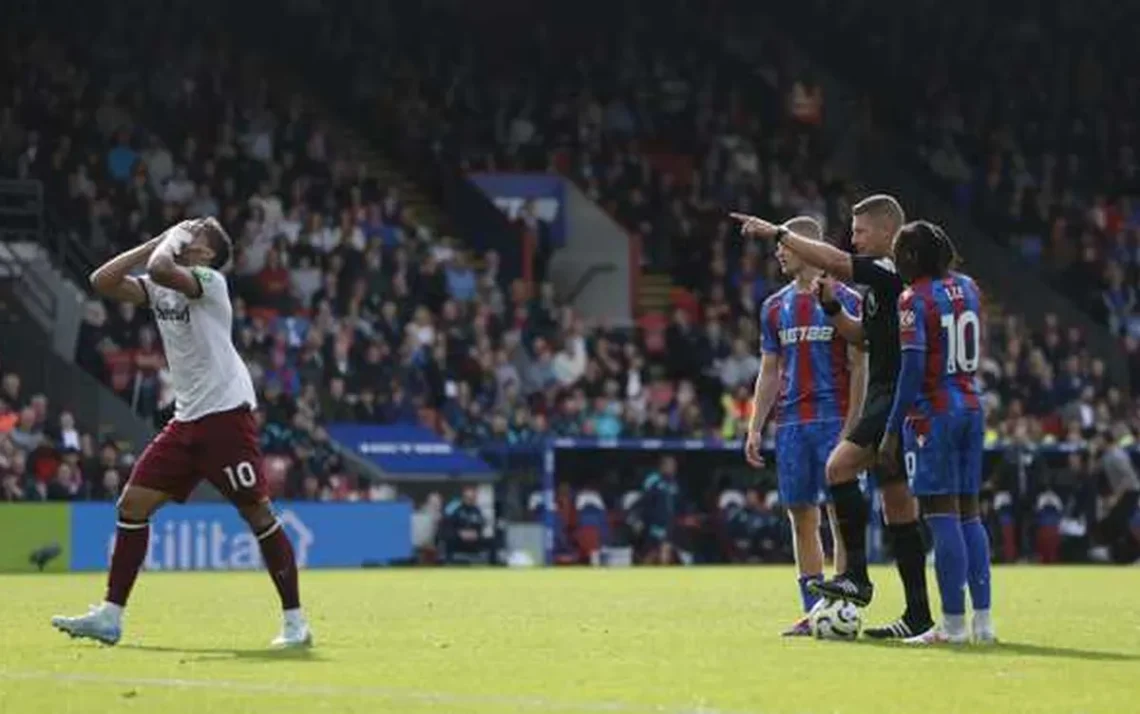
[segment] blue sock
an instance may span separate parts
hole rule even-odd
[[[933,535],[935,555],[935,569],[941,596],[943,615],[965,615],[965,590],[967,579],[967,557],[966,546],[961,523],[957,514],[931,514],[926,517]]]
[[[991,560],[990,543],[987,531],[978,517],[962,521],[962,529],[967,551],[968,569],[968,582],[973,610],[989,610],[991,603],[991,585],[990,570]]]
[[[808,590],[808,584],[814,582],[819,582],[823,580],[822,574],[814,575],[800,575],[798,579],[800,593],[802,601],[804,613],[808,613],[815,605],[820,598]]]

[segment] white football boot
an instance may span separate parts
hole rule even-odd
[[[63,616],[54,616],[51,620],[52,626],[74,638],[92,639],[107,645],[115,645],[121,638],[122,633],[121,618],[113,609],[106,604],[90,606],[87,614],[73,617]]]
[[[270,646],[281,649],[306,648],[312,646],[313,642],[312,633],[307,622],[299,611],[285,613],[281,632],[272,642]]]
[[[961,645],[970,643],[970,635],[963,627],[961,632],[949,632],[942,624],[938,624],[923,633],[913,637],[903,640],[904,644],[915,645],[927,645],[944,644]]]

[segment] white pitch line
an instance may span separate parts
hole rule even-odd
[[[262,694],[371,698],[434,705],[477,705],[524,708],[534,711],[557,712],[611,712],[617,714],[760,714],[757,712],[729,711],[700,706],[686,707],[643,705],[615,702],[593,701],[571,702],[538,697],[465,694],[408,690],[379,687],[344,687],[328,685],[300,685],[218,680],[170,678],[144,678],[33,671],[0,671],[0,680],[19,681],[44,681],[69,684],[111,685],[173,689],[203,689]]]

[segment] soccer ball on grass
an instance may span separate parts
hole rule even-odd
[[[820,600],[809,615],[812,635],[818,639],[854,640],[858,637],[862,624],[861,615],[857,606],[847,600]]]

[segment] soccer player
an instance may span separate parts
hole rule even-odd
[[[789,513],[793,529],[793,542],[803,614],[783,635],[808,637],[811,633],[807,615],[819,599],[809,586],[823,580],[824,555],[820,535],[820,504],[825,501],[826,482],[825,467],[832,450],[860,415],[865,385],[864,357],[831,324],[825,310],[843,309],[858,317],[861,299],[853,289],[839,286],[834,304],[821,305],[815,294],[819,272],[779,245],[775,251],[783,272],[794,280],[765,301],[761,310],[761,369],[755,384],[754,401],[746,443],[746,459],[756,468],[765,465],[759,451],[763,426],[778,398],[776,441],[776,464],[780,498]],[[785,223],[788,229],[817,240],[823,236],[819,224],[810,217],[797,217]],[[833,513],[830,519],[836,550],[835,566],[838,573],[844,570],[841,542]]]
[[[996,639],[990,616],[990,544],[978,516],[984,439],[984,422],[977,371],[980,362],[981,308],[979,291],[972,279],[951,269],[956,261],[954,246],[941,228],[924,220],[905,225],[895,239],[894,254],[900,275],[909,286],[899,298],[898,305],[902,359],[895,396],[879,455],[886,470],[897,468],[900,427],[904,467],[933,534],[936,572],[943,610],[943,624],[906,641],[913,644],[966,643],[971,639],[965,623],[965,590],[968,582],[974,611],[973,634],[976,641],[987,643]]]
[[[832,319],[837,330],[852,344],[865,344],[869,354],[868,385],[860,420],[845,436],[829,457],[826,469],[829,492],[845,548],[847,569],[832,579],[811,586],[826,598],[849,600],[863,607],[871,602],[874,590],[868,575],[865,542],[869,507],[859,487],[858,475],[874,465],[892,404],[900,357],[896,304],[904,286],[891,258],[892,241],[906,220],[897,199],[883,194],[868,197],[852,207],[853,244],[860,255],[851,255],[831,245],[753,216],[731,214],[742,223],[743,235],[778,241],[788,251],[832,277],[865,286],[862,320],[841,309]],[[903,639],[921,634],[933,627],[926,587],[925,548],[917,507],[901,469],[878,473],[888,529],[906,597],[906,609],[900,618],[884,626],[864,630],[868,637]],[[825,280],[825,300],[831,279]]]
[[[232,311],[223,270],[232,253],[232,244],[223,227],[213,218],[183,221],[152,240],[112,258],[90,276],[95,290],[102,296],[139,305],[149,305],[154,314],[169,363],[175,395],[175,415],[140,455],[117,506],[117,530],[104,602],[80,617],[53,617],[52,626],[72,636],[94,639],[113,646],[122,634],[121,616],[149,547],[149,518],[168,500],[184,502],[198,483],[205,478],[235,505],[259,542],[262,556],[285,610],[283,629],[272,645],[280,647],[310,646],[312,635],[300,608],[297,569],[292,545],[271,509],[261,467],[255,416],[256,400],[250,374],[231,341]],[[128,273],[145,264],[145,275],[135,278]]]

